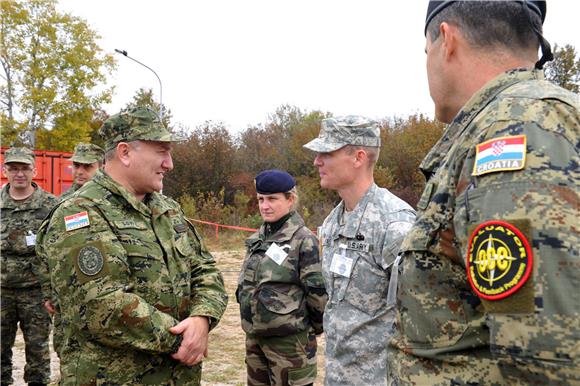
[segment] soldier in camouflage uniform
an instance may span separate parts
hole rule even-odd
[[[545,80],[541,67],[549,53],[549,46],[540,33],[546,8],[545,2],[465,2],[430,3],[426,27],[426,47],[429,84],[438,119],[450,125],[420,165],[428,181],[419,204],[418,220],[403,243],[398,300],[398,335],[392,342],[394,351],[388,355],[393,384],[469,385],[580,384],[580,328],[579,213],[578,183],[579,179],[580,105],[579,97]],[[543,56],[533,69],[539,43],[542,47]]]
[[[75,147],[73,155],[70,159],[73,162],[72,167],[74,180],[72,185],[68,190],[61,194],[60,199],[63,200],[67,198],[75,192],[92,178],[102,164],[104,159],[104,150],[100,147],[96,145],[88,143],[78,143]]]
[[[150,110],[141,108],[124,111],[109,118],[99,131],[107,146],[106,166],[69,199],[59,203],[48,220],[44,222],[38,236],[38,252],[48,257],[52,286],[61,307],[64,338],[61,354],[61,376],[63,385],[90,384],[147,384],[200,385],[201,361],[207,354],[208,331],[216,326],[225,309],[227,300],[222,276],[195,229],[186,219],[179,204],[158,192],[163,188],[163,175],[172,169],[171,143],[177,139],[164,127],[156,114]]]
[[[321,272],[317,240],[296,211],[297,199],[295,181],[288,173],[277,170],[266,170],[257,175],[255,182],[260,212],[265,222],[260,229],[246,240],[247,253],[238,282],[237,299],[240,304],[242,327],[246,334],[246,357],[248,385],[312,385],[317,373],[317,346],[316,335],[323,332],[322,321],[327,297]]]
[[[389,283],[389,277],[400,243],[414,221],[415,215],[412,207],[385,189],[374,184],[373,171],[380,152],[380,129],[376,123],[360,116],[348,116],[323,120],[319,137],[303,146],[318,153],[313,161],[320,174],[322,188],[336,190],[342,199],[325,220],[320,230],[320,239],[322,246],[322,264],[325,283],[329,298],[324,316],[324,328],[326,336],[326,385],[383,385],[387,383],[386,364],[387,347],[391,324],[394,316],[386,301]]]
[[[1,242],[0,246],[1,268],[1,384],[7,385],[12,383],[12,349],[19,324],[24,336],[26,359],[24,379],[29,384],[47,384],[50,379],[50,360],[48,342],[50,327],[50,318],[43,306],[43,300],[39,280],[32,268],[35,252],[36,234],[43,220],[57,201],[55,197],[38,187],[32,180],[36,173],[34,153],[30,150],[25,148],[11,148],[5,152],[3,171],[9,182],[0,192],[1,213]]]

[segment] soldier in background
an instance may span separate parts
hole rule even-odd
[[[50,327],[50,318],[43,306],[43,299],[39,281],[32,269],[35,252],[36,234],[43,220],[57,201],[55,197],[40,188],[32,180],[36,174],[35,157],[31,150],[21,147],[14,147],[7,150],[2,168],[4,176],[8,179],[8,184],[2,188],[0,195],[1,213],[1,242],[0,246],[1,268],[1,385],[12,384],[12,350],[19,324],[23,333],[25,344],[26,364],[23,379],[30,385],[39,385],[48,384],[50,380],[50,359],[48,342]]]
[[[266,170],[256,175],[255,182],[260,213],[264,221],[260,229],[246,240],[247,254],[240,274],[236,296],[239,303],[243,329],[246,333],[247,384],[252,386],[263,385],[312,385],[316,378],[317,370],[317,336],[323,332],[322,320],[327,297],[321,270],[317,240],[296,211],[298,199],[294,177],[280,170]]]
[[[409,205],[385,189],[374,184],[373,172],[380,153],[380,130],[377,123],[359,116],[323,119],[319,137],[303,146],[318,153],[313,161],[319,172],[321,188],[336,190],[342,200],[326,218],[320,230],[320,241],[322,245],[322,267],[329,298],[324,315],[324,329],[326,336],[326,385],[383,385],[387,382],[386,363],[387,347],[393,315],[387,304],[389,277],[401,241],[413,223],[416,214]]]
[[[62,311],[64,339],[61,351],[61,383],[65,385],[106,383],[111,384],[178,384],[199,385],[201,378],[201,361],[208,355],[208,332],[218,324],[227,302],[222,275],[194,227],[186,220],[179,204],[158,192],[162,190],[164,174],[173,169],[171,153],[172,143],[178,139],[164,127],[156,113],[148,109],[137,108],[123,111],[107,119],[99,131],[106,145],[106,165],[70,199],[61,202],[42,226],[38,236],[38,252],[48,258],[52,284]]]
[[[580,384],[580,296],[579,221],[579,182],[580,104],[579,97],[545,80],[541,66],[550,57],[549,46],[541,34],[546,8],[544,1],[431,1],[425,26],[428,81],[437,119],[450,125],[420,165],[428,181],[419,203],[419,218],[402,245],[402,269],[398,297],[398,333],[388,357],[392,384],[470,385]],[[543,56],[537,64],[538,45],[542,48]]]
[[[102,165],[104,158],[104,150],[96,145],[88,143],[78,143],[75,147],[73,155],[70,159],[72,163],[73,176],[74,180],[70,188],[65,192],[61,194],[60,199],[62,200],[66,199],[91,179],[97,171]]]

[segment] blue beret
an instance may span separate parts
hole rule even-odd
[[[255,177],[256,192],[262,194],[286,193],[296,186],[296,181],[289,173],[275,169],[262,171]]]

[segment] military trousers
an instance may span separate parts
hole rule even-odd
[[[246,335],[246,350],[247,382],[248,386],[266,386],[311,385],[315,381],[317,373],[317,342],[314,332],[306,330],[296,334],[280,337],[262,337],[254,335]]]
[[[24,370],[24,381],[28,383],[41,383],[48,384],[50,380],[50,356],[49,347],[50,317],[43,305],[44,301],[40,287],[24,288],[6,288],[2,287],[0,294],[1,324],[1,381],[3,385],[12,383],[12,349],[14,345],[17,331],[19,324],[24,337],[26,362]]]

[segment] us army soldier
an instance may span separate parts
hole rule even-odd
[[[201,375],[200,361],[207,355],[208,331],[216,325],[224,312],[227,300],[222,276],[195,229],[185,218],[179,204],[158,192],[162,189],[164,175],[172,169],[171,147],[176,138],[164,127],[156,113],[144,108],[125,110],[109,118],[99,131],[106,145],[106,166],[70,198],[59,204],[48,221],[44,222],[39,237],[39,248],[48,258],[52,284],[62,311],[64,342],[60,353],[63,384],[92,384],[102,382],[114,384],[199,384]]]
[[[580,380],[580,294],[578,290],[580,279],[578,247],[580,240],[578,228],[579,208],[578,183],[579,179],[580,107],[579,97],[545,80],[541,67],[550,57],[550,47],[541,33],[547,6],[544,1],[433,1],[429,3],[425,28],[428,82],[437,118],[450,125],[420,165],[428,181],[419,204],[419,218],[402,245],[403,256],[398,299],[398,337],[392,341],[394,350],[388,357],[393,384],[460,384],[481,385],[578,384]],[[537,62],[538,45],[542,48],[542,58]]]
[[[1,266],[1,381],[3,385],[12,383],[12,350],[19,324],[23,333],[25,342],[26,363],[24,375],[25,382],[32,385],[48,384],[50,380],[50,359],[48,343],[50,328],[50,318],[43,306],[43,300],[39,279],[32,268],[35,251],[36,235],[41,223],[58,200],[31,181],[36,174],[35,157],[31,150],[21,147],[13,147],[6,151],[2,169],[9,182],[1,189],[0,198],[2,219],[1,224],[1,245],[0,250]]]
[[[322,120],[320,136],[303,146],[317,153],[314,162],[319,171],[321,188],[336,190],[342,200],[325,219],[320,232],[322,247],[322,269],[329,298],[325,309],[323,325],[326,336],[326,385],[384,385],[387,381],[386,365],[387,345],[394,312],[387,307],[387,296],[390,272],[401,241],[413,223],[415,216],[413,208],[384,188],[380,188],[374,183],[373,172],[380,150],[380,129],[376,123],[360,116],[347,116]]]

